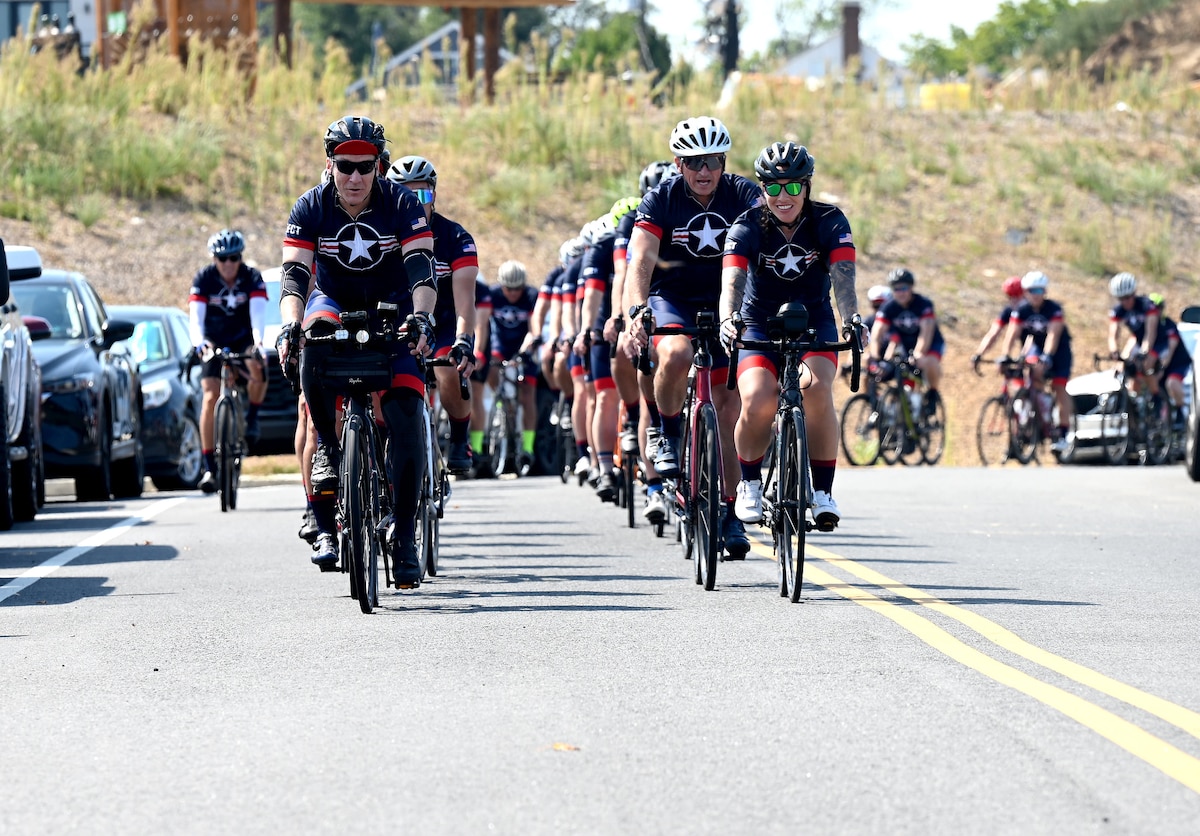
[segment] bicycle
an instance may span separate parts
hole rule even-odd
[[[306,337],[308,343],[329,345],[333,348],[323,363],[321,375],[324,385],[344,395],[342,425],[340,435],[341,457],[340,479],[337,496],[338,544],[342,570],[350,573],[350,595],[367,615],[378,605],[378,575],[381,556],[387,585],[392,585],[387,542],[394,519],[391,489],[387,472],[386,441],[377,417],[372,394],[391,388],[391,356],[414,338],[415,323],[407,322],[399,329],[396,323],[398,308],[394,303],[378,303],[380,325],[372,326],[367,311],[342,312],[340,325],[332,334]],[[418,549],[424,576],[426,551]]]
[[[843,405],[840,426],[840,443],[847,460],[852,466],[873,466],[881,457],[883,435],[881,431],[879,387],[875,376],[867,375],[867,390],[853,395]],[[841,370],[847,375],[850,371],[849,366]]]
[[[1003,378],[1001,391],[983,404],[977,424],[977,449],[984,465],[1001,464],[1013,459],[1024,465],[1038,459],[1038,451],[1042,442],[1053,440],[1056,423],[1057,409],[1052,396],[1034,380],[1032,358],[1014,359],[1005,357],[997,360],[996,365]],[[1052,453],[1059,462],[1071,460],[1073,450]],[[982,376],[978,360],[973,363],[975,374]],[[1075,439],[1073,427],[1067,438]]]
[[[498,384],[488,417],[486,449],[493,476],[498,477],[510,470],[519,476],[526,475],[527,467],[521,464],[521,433],[519,428],[523,427],[523,411],[517,389],[526,381],[525,367],[528,357],[521,352],[500,364]]]
[[[891,382],[880,396],[879,408],[882,458],[890,465],[900,462],[906,465],[925,463],[933,466],[940,460],[945,444],[946,413],[944,404],[939,396],[933,401],[933,392],[922,393],[923,374],[907,352],[901,351],[893,361],[894,371]]]
[[[775,422],[774,439],[763,494],[763,524],[771,529],[779,567],[779,594],[794,603],[800,602],[803,579],[806,533],[815,526],[806,516],[814,498],[803,401],[802,368],[805,353],[851,351],[850,388],[855,393],[859,388],[861,365],[861,319],[857,314],[843,329],[843,341],[831,343],[818,341],[814,330],[808,328],[808,311],[801,303],[786,303],[767,322],[768,340],[737,340],[731,348],[731,368],[736,368],[739,350],[744,349],[775,352],[782,357],[779,402]],[[737,386],[731,375],[730,388]]]
[[[1147,377],[1141,370],[1141,356],[1135,353],[1122,360],[1114,370],[1116,389],[1100,396],[1096,410],[1101,414],[1100,441],[1106,461],[1113,466],[1126,464],[1130,453],[1136,453],[1140,465],[1160,465],[1166,462],[1170,452],[1173,435],[1169,401],[1161,392],[1150,393]],[[1109,358],[1093,354],[1093,366],[1098,371]]]
[[[424,417],[428,428],[425,437],[426,454],[425,459],[426,467],[419,496],[415,532],[425,574],[435,578],[438,573],[440,534],[440,521],[444,516],[446,503],[451,493],[449,474],[445,461],[444,452],[438,438],[438,420],[428,397],[423,400]],[[458,361],[451,355],[438,358],[429,358],[422,361],[427,392],[431,393],[436,390],[435,367],[456,367]],[[470,387],[466,377],[459,374],[460,395],[465,402],[470,400]]]
[[[696,315],[696,325],[692,327],[674,327],[658,332],[662,336],[686,336],[692,339],[694,353],[684,400],[683,419],[683,434],[680,444],[679,474],[673,479],[664,479],[664,489],[674,496],[679,539],[683,546],[685,560],[694,556],[695,581],[709,591],[715,589],[716,569],[723,547],[721,527],[724,508],[722,489],[723,468],[716,409],[712,400],[711,377],[713,359],[711,346],[719,340],[719,329],[714,311],[702,311]],[[642,317],[647,336],[655,333],[647,310]]]
[[[248,451],[244,436],[245,422],[242,402],[244,381],[249,376],[240,361],[258,356],[251,352],[241,353],[222,348],[214,350],[209,356],[219,357],[221,364],[221,386],[220,395],[214,410],[214,457],[218,471],[217,481],[221,512],[236,510],[237,497],[242,460]]]

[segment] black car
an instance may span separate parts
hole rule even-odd
[[[94,288],[82,274],[44,268],[40,277],[12,281],[11,292],[24,313],[45,320],[50,325],[50,337],[36,342],[33,350],[42,374],[42,429],[46,478],[73,477],[78,500],[107,500],[110,496],[129,497],[142,494],[144,470],[140,433],[142,418],[142,397],[136,360],[121,342],[134,334],[134,323],[110,318]]]
[[[199,426],[199,417],[203,395],[199,379],[201,368],[194,360],[187,314],[176,308],[144,306],[111,306],[108,310],[113,317],[135,323],[133,335],[125,342],[139,367],[143,405],[141,436],[146,472],[159,490],[188,490],[196,488],[203,473],[203,462]]]
[[[41,264],[36,252],[28,247],[6,247],[0,242],[0,530],[10,529],[14,522],[32,520],[43,503],[45,494],[40,421],[41,383],[40,370],[34,358],[31,332],[23,320],[16,302],[9,298],[9,277],[23,278],[40,274]]]

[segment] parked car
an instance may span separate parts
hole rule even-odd
[[[279,308],[281,268],[270,268],[261,272],[269,294],[264,331],[264,345],[269,385],[266,398],[259,411],[260,438],[251,450],[252,454],[292,452],[298,416],[297,400],[282,372],[275,346],[282,324]]]
[[[203,473],[203,462],[199,426],[202,392],[199,378],[201,367],[196,361],[191,341],[187,314],[177,308],[144,306],[113,306],[108,309],[111,316],[135,323],[133,335],[125,342],[139,368],[143,405],[141,437],[146,472],[158,490],[190,490],[196,488]]]
[[[33,519],[45,499],[43,453],[40,416],[41,376],[34,354],[31,332],[22,318],[17,302],[9,297],[10,278],[23,279],[41,274],[41,265],[36,252],[29,247],[8,247],[0,243],[0,381],[0,530],[9,530],[15,521],[28,521]]]
[[[79,273],[43,268],[40,276],[13,280],[10,292],[24,312],[49,323],[49,336],[34,343],[34,353],[42,373],[42,432],[46,478],[74,478],[77,499],[89,500],[136,496],[142,494],[144,469],[140,432],[142,421],[142,397],[137,362],[121,341],[133,336],[135,323],[111,318],[91,283]]]
[[[1200,306],[1192,306],[1183,311],[1179,325],[1181,340],[1188,346],[1192,359],[1192,367],[1188,378],[1185,382],[1185,393],[1189,398],[1189,415],[1186,430],[1184,463],[1191,480],[1200,483],[1200,358],[1196,349],[1200,344]]]

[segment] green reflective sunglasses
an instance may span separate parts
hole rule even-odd
[[[807,181],[795,181],[784,184],[776,182],[764,183],[763,188],[767,195],[774,197],[779,195],[783,191],[792,196],[799,196],[807,183]]]

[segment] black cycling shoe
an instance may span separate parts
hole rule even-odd
[[[302,519],[302,523],[298,531],[298,536],[304,540],[311,544],[315,541],[319,533],[315,518],[311,510],[306,510],[303,515]]]
[[[617,495],[617,478],[613,471],[610,470],[600,475],[596,489],[597,495],[602,502],[614,502]]]
[[[415,540],[410,539],[393,543],[392,551],[395,586],[400,589],[413,589],[419,587],[421,582],[421,572]]]
[[[339,465],[338,454],[334,446],[324,443],[318,442],[312,461],[311,478],[312,489],[314,494],[336,493],[339,479]]]
[[[743,524],[734,514],[728,512],[722,525],[722,533],[726,555],[725,560],[744,560],[749,550],[751,545]]]
[[[313,546],[314,553],[310,560],[323,572],[338,571],[338,558],[336,541],[333,534],[319,532],[316,537]]]
[[[448,445],[446,463],[447,468],[451,473],[458,475],[469,473],[474,463],[469,444],[466,440],[461,442],[452,442]]]
[[[257,415],[252,419],[247,419],[245,426],[244,437],[247,445],[252,446],[260,439],[261,434]]]

